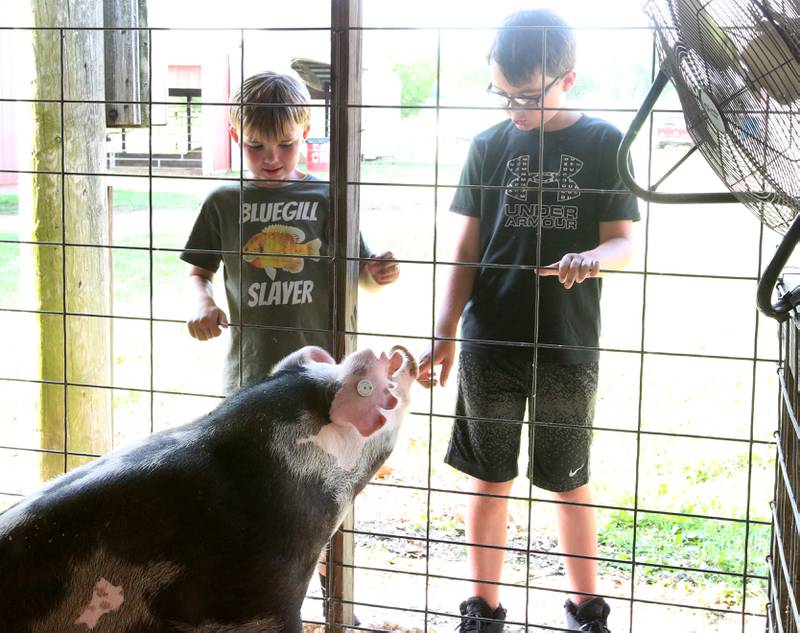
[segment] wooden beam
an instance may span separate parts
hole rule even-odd
[[[130,103],[142,101],[142,75],[141,68],[142,48],[140,44],[140,15],[139,10],[140,0],[103,0],[104,22],[105,77],[106,123],[107,127],[140,127],[143,121],[141,103]]]
[[[335,230],[335,245],[333,255],[334,278],[334,355],[338,361],[354,348],[354,337],[346,334],[346,330],[354,330],[358,287],[358,262],[351,259],[359,256],[359,185],[347,185],[360,180],[360,108],[350,108],[350,104],[361,104],[361,0],[332,0],[331,63],[332,82],[331,89],[332,119],[331,142],[331,199]],[[341,528],[352,530],[354,523],[351,510],[347,515],[340,529],[333,537],[328,569],[330,577],[330,599],[326,618],[328,631],[343,631],[343,624],[353,624],[353,579],[354,541],[352,532],[343,532]]]
[[[147,27],[149,23],[148,14],[148,0],[138,0],[138,26],[140,27],[139,34],[139,76],[140,88],[139,92],[140,98],[143,103],[140,109],[141,114],[140,127],[145,128],[150,128],[150,103],[152,102],[150,69],[150,32],[145,30],[140,30]]]

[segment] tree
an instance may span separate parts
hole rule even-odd
[[[404,62],[394,62],[393,69],[401,82],[401,105],[405,106],[401,111],[401,117],[406,118],[416,114],[421,111],[413,106],[423,105],[427,99],[432,96],[436,81],[436,63],[434,59],[427,59],[408,63]]]
[[[585,99],[587,103],[595,102],[627,103],[633,100],[638,102],[651,86],[651,64],[633,57],[626,60],[621,60],[614,68],[610,67],[603,73],[596,70],[587,74],[579,73],[577,80],[569,94],[570,99],[579,102]]]
[[[104,100],[103,30],[42,29],[32,31],[35,73],[34,99],[58,101],[33,103],[33,172],[62,172],[32,174],[31,240],[40,244],[32,250],[32,275],[39,316],[37,325],[39,373],[42,383],[39,407],[42,448],[101,453],[111,448],[111,390],[68,385],[70,383],[110,386],[111,366],[110,345],[111,341],[110,318],[70,316],[64,313],[109,315],[110,309],[110,263],[107,249],[91,245],[108,245],[109,238],[106,197],[101,175],[66,175],[62,173],[100,174],[104,167],[105,111],[102,103],[67,103],[62,100]],[[32,2],[34,27],[95,27],[103,25],[103,0],[50,0]],[[79,463],[81,459],[44,455],[40,472],[45,480]]]

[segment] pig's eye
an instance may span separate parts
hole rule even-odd
[[[370,380],[363,379],[357,383],[357,391],[359,395],[363,397],[367,397],[371,395],[374,388]]]

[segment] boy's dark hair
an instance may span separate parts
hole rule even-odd
[[[537,9],[516,12],[505,19],[493,42],[488,55],[488,62],[495,61],[500,68],[505,78],[513,85],[520,85],[529,81],[536,72],[541,71],[546,76],[555,78],[575,68],[576,47],[574,34],[569,24],[555,12],[547,9]]]
[[[231,126],[239,132],[255,131],[271,139],[287,135],[294,124],[304,128],[309,122],[310,116],[309,102],[310,98],[308,90],[301,80],[293,76],[270,71],[264,71],[247,78],[231,98],[229,116]]]

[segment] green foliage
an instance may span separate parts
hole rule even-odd
[[[409,62],[394,62],[393,69],[401,82],[401,105],[404,106],[401,111],[401,117],[405,118],[418,114],[420,110],[414,107],[424,104],[427,99],[433,95],[436,82],[436,62],[432,59]]]
[[[451,71],[452,77],[447,87],[448,95],[459,102],[467,104],[481,104],[486,98],[485,90],[489,80],[489,76],[488,67],[472,68],[457,67]]]
[[[624,67],[609,67],[607,74],[601,75],[596,73],[584,75],[580,74],[569,94],[570,99],[578,101],[609,102],[617,103],[627,101],[632,99],[638,101],[645,94],[651,83],[650,65],[633,60]],[[624,77],[625,81],[620,81],[620,77]]]

